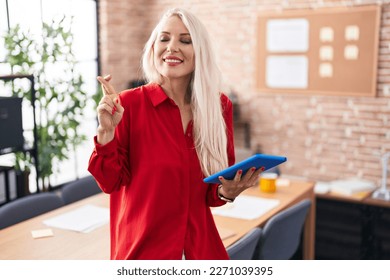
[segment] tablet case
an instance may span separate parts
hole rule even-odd
[[[221,176],[228,180],[232,180],[234,177],[237,171],[241,169],[243,171],[243,175],[252,167],[256,167],[256,169],[263,167],[265,171],[278,165],[286,161],[288,159],[283,156],[270,155],[266,154],[256,154],[252,156],[223,170],[212,175],[202,180],[206,183],[220,183],[218,177]]]

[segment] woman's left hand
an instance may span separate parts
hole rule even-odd
[[[227,198],[234,200],[238,195],[247,189],[257,184],[259,177],[260,173],[264,170],[264,168],[255,169],[257,168],[253,167],[247,171],[245,175],[242,176],[242,170],[238,170],[233,180],[227,180],[221,176],[219,177],[220,183],[221,181],[222,186],[219,190],[220,195]]]

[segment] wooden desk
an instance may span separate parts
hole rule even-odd
[[[87,204],[92,204],[97,206],[108,207],[109,203],[108,195],[101,193],[46,213],[4,229],[0,231],[0,259],[6,259],[10,260],[21,259],[31,260],[72,259],[109,259],[109,251],[110,247],[109,240],[109,224],[100,227],[89,233],[80,233],[61,229],[53,228],[54,236],[45,238],[37,239],[32,239],[31,231],[47,228],[43,223],[44,220],[70,211]]]
[[[360,199],[358,199],[352,196],[334,194],[329,192],[324,194],[315,194],[316,198],[331,200],[346,202],[354,203],[364,205],[368,205],[381,207],[390,208],[390,201],[388,201],[372,198],[372,194],[374,191],[370,192],[368,192],[365,196]]]
[[[94,260],[109,259],[110,246],[109,241],[109,225],[102,226],[89,233],[81,233],[53,228],[54,236],[40,239],[33,239],[31,235],[31,230],[37,230],[46,228],[42,221],[77,208],[84,205],[89,204],[105,207],[109,207],[109,196],[102,193],[41,215],[2,230],[0,230],[0,259],[14,260],[19,259],[29,260],[36,259],[34,260],[44,259],[48,260],[55,259],[90,259]],[[226,248],[240,238],[253,227],[264,225],[269,218],[276,213],[305,198],[312,199],[313,203],[309,215],[305,224],[304,235],[303,253],[305,259],[314,259],[314,244],[315,204],[313,189],[313,183],[300,182],[296,182],[287,187],[280,187],[275,194],[261,194],[257,187],[246,191],[246,194],[270,198],[279,199],[280,203],[277,207],[264,215],[258,219],[252,220],[245,220],[230,218],[219,216],[215,216],[215,220],[218,228],[234,231],[235,235],[224,240]]]

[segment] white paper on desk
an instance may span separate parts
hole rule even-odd
[[[212,213],[216,215],[225,216],[234,218],[245,219],[250,220],[258,218],[277,206],[280,204],[279,200],[254,197],[252,196],[240,195],[235,199],[234,203],[230,203],[220,207],[213,208]]]
[[[109,209],[92,205],[86,205],[81,207],[63,214],[57,216],[43,221],[44,224],[48,226],[53,227],[81,232],[86,233],[91,231],[109,222]]]

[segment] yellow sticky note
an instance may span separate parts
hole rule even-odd
[[[319,67],[319,76],[322,78],[329,78],[333,76],[333,68],[332,64],[328,63],[321,63]]]
[[[34,239],[48,237],[54,236],[52,229],[43,229],[39,230],[35,230],[31,231],[32,236]]]
[[[334,33],[333,28],[329,27],[322,27],[320,30],[320,41],[323,42],[332,42],[334,38]]]
[[[355,41],[359,40],[359,36],[360,30],[358,26],[354,25],[350,25],[345,28],[345,39],[348,41]]]
[[[344,50],[344,56],[346,60],[357,60],[358,58],[359,50],[357,46],[355,45],[347,45]]]
[[[320,49],[320,59],[323,61],[332,61],[333,59],[333,47],[329,46],[322,46]]]

